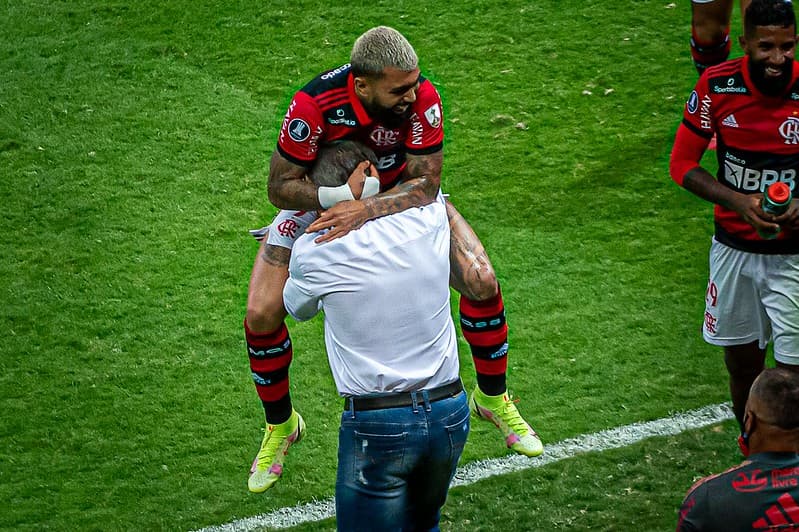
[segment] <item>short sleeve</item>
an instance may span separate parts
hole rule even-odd
[[[288,160],[301,166],[310,166],[316,158],[319,146],[323,138],[324,132],[324,123],[322,114],[315,101],[305,92],[299,91],[294,96],[285,115],[278,139],[278,151]]]
[[[406,149],[408,153],[415,155],[422,155],[439,151],[442,147],[444,135],[443,126],[443,111],[440,96],[430,80],[424,79],[417,93],[417,99],[414,103],[409,133],[406,142]]]
[[[321,300],[318,294],[313,290],[314,286],[307,281],[302,271],[301,264],[302,255],[295,252],[292,255],[289,267],[289,276],[283,290],[283,300],[285,309],[292,317],[298,321],[304,321],[310,319],[316,315],[321,307]]]
[[[685,105],[683,116],[683,124],[696,134],[709,139],[713,136],[714,130],[713,111],[714,113],[713,100],[709,88],[708,78],[706,74],[700,77],[694,89],[691,93]]]

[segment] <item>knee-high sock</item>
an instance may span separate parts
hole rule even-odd
[[[289,389],[289,368],[293,355],[292,345],[288,330],[284,322],[274,331],[263,333],[250,331],[245,319],[244,327],[251,371],[257,392],[263,404],[267,423],[272,424],[282,423],[289,419],[292,412],[292,406]]]
[[[475,367],[478,387],[487,395],[500,395],[506,391],[507,354],[508,350],[507,335],[507,326],[505,318],[504,305],[501,293],[498,288],[497,294],[488,300],[477,301],[461,296],[459,306],[461,327],[464,337],[470,346]]]
[[[692,29],[692,37],[690,41],[692,58],[697,71],[701,75],[705,69],[725,61],[728,57],[731,49],[731,42],[729,38],[729,30],[726,31],[718,41],[709,43],[699,42],[695,33]]]

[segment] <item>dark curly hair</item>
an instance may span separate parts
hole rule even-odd
[[[744,30],[747,37],[753,35],[757,26],[779,26],[784,28],[796,26],[796,19],[792,2],[789,0],[752,0],[751,4],[747,8],[744,16],[745,24]]]

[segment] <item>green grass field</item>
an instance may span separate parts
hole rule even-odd
[[[21,2],[0,4],[0,189],[2,194],[0,354],[0,528],[11,530],[192,530],[333,496],[339,403],[326,363],[320,321],[290,325],[295,345],[292,379],[294,404],[309,424],[306,438],[289,456],[284,477],[274,489],[257,497],[246,490],[247,471],[262,436],[262,412],[249,373],[242,331],[248,276],[257,247],[246,230],[266,223],[274,213],[265,194],[266,168],[291,93],[319,72],[347,61],[352,41],[365,30],[380,23],[398,28],[415,44],[423,73],[435,82],[444,100],[446,141],[443,187],[482,238],[502,282],[510,328],[510,388],[546,443],[728,400],[721,352],[703,343],[700,334],[712,208],[672,183],[666,171],[673,134],[696,76],[688,52],[689,3],[645,0],[502,2],[266,2]],[[677,507],[693,479],[737,463],[734,422],[675,436],[655,438],[624,449],[595,453],[453,490],[441,523],[444,530],[674,529]],[[495,428],[475,421],[462,462],[508,454]],[[475,376],[466,344],[461,341],[462,377],[471,389]],[[329,520],[297,528],[328,531],[335,525]]]

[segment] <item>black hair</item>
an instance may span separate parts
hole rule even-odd
[[[744,19],[745,25],[744,31],[746,36],[753,36],[756,26],[779,26],[785,28],[792,27],[796,27],[796,19],[793,6],[791,0],[752,0],[745,13]]]
[[[759,376],[750,393],[754,393],[759,398],[759,402],[769,414],[768,421],[772,424],[785,430],[799,429],[799,374],[783,368],[770,368],[763,371]]]
[[[338,186],[346,183],[350,175],[361,162],[367,160],[376,166],[378,161],[374,151],[363,144],[352,140],[340,140],[321,146],[316,162],[308,173],[310,180],[318,186]]]

